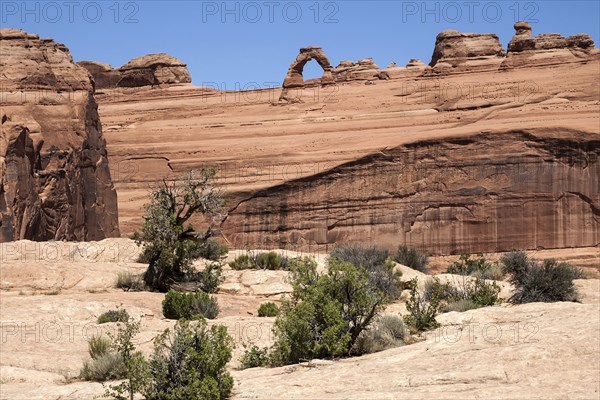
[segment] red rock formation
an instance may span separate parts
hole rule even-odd
[[[172,84],[183,83],[191,83],[191,77],[186,65],[176,58],[164,53],[150,54],[130,60],[128,63],[118,68],[118,70],[121,74],[121,78],[118,84],[121,87],[134,87],[150,85]]]
[[[92,76],[94,80],[96,89],[108,88],[112,88],[116,87],[121,77],[120,71],[114,69],[108,64],[92,61],[81,61],[76,64],[86,69]]]
[[[334,82],[333,73],[333,69],[328,58],[321,48],[316,46],[311,46],[309,47],[301,48],[300,53],[290,66],[287,73],[282,86],[283,90],[279,101],[294,101],[293,97],[290,93],[290,89],[299,88],[303,88],[305,84],[303,73],[304,66],[313,59],[323,68],[324,72],[319,82],[322,85],[327,85]]]
[[[501,63],[505,55],[504,50],[496,34],[489,34],[463,33],[452,30],[448,30],[437,34],[435,46],[431,61],[429,65],[433,68],[433,72],[440,73],[471,71],[485,69],[496,69]]]
[[[588,58],[593,55],[598,54],[598,50],[594,48],[594,42],[590,35],[584,34],[578,34],[565,38],[559,34],[541,34],[533,37],[531,27],[526,21],[519,21],[514,26],[516,32],[509,44],[507,58],[502,64],[502,68],[507,68],[559,63],[574,62]]]
[[[336,82],[352,81],[357,80],[377,80],[381,71],[380,67],[375,64],[372,58],[368,58],[357,61],[356,63],[346,60],[341,62],[334,70],[333,75]]]
[[[97,110],[92,82],[87,71],[73,63],[70,53],[64,45],[16,29],[1,29],[0,34],[0,92],[2,107],[2,121],[0,139],[0,213],[1,217],[0,242],[20,239],[41,240],[96,240],[119,235],[116,193],[111,180],[105,143]]]
[[[88,70],[94,79],[96,87],[100,89],[120,87],[137,87],[163,85],[186,83],[191,83],[191,77],[186,65],[178,59],[169,55],[162,53],[157,54],[150,54],[130,60],[128,63],[116,69],[112,69],[110,65],[93,61],[82,61],[77,63]]]

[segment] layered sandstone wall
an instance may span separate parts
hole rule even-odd
[[[0,92],[2,108],[2,122],[0,136],[0,214],[1,218],[0,242],[22,239],[39,240],[96,240],[119,235],[117,204],[117,195],[112,183],[105,140],[103,136],[91,79],[87,71],[74,63],[68,49],[63,45],[16,29],[1,29],[0,34]]]
[[[372,154],[320,174],[296,180],[252,194],[232,208],[223,228],[226,236],[235,247],[310,249],[316,251],[330,250],[337,243],[360,241],[392,246],[398,243],[408,243],[434,254],[451,254],[508,251],[518,248],[530,249],[593,246],[600,244],[600,139],[577,134],[570,139],[537,136],[523,132],[501,132],[464,138],[417,142]]]

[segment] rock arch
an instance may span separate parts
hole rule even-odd
[[[334,84],[333,70],[335,69],[331,65],[329,59],[323,51],[321,47],[313,46],[309,47],[301,48],[299,54],[292,64],[291,64],[283,83],[283,89],[280,100],[288,100],[288,90],[294,88],[300,88],[304,87],[304,81],[303,74],[304,66],[310,61],[314,59],[320,65],[324,72],[321,78],[321,85]]]

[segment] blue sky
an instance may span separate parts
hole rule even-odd
[[[0,0],[0,26],[22,29],[67,44],[75,60],[93,60],[105,62],[117,67],[136,57],[149,53],[166,52],[187,63],[195,84],[214,82],[229,90],[281,83],[289,65],[296,56],[300,47],[315,45],[322,46],[334,66],[344,59],[354,60],[370,57],[382,68],[394,61],[403,66],[410,58],[419,58],[429,63],[437,33],[448,28],[465,32],[496,33],[505,47],[513,34],[513,25],[516,20],[529,20],[535,33],[559,33],[565,36],[577,33],[590,33],[598,46],[600,39],[600,1],[595,1],[314,1],[94,1],[12,1]],[[313,62],[306,66],[305,78],[320,76],[318,66]]]

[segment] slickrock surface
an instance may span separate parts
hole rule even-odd
[[[221,312],[218,318],[208,322],[226,326],[236,345],[230,366],[235,380],[234,399],[326,399],[461,398],[501,398],[520,399],[543,398],[597,398],[600,388],[600,366],[598,362],[600,326],[600,281],[596,279],[575,281],[582,303],[535,303],[517,306],[502,305],[459,313],[453,312],[437,316],[442,328],[426,335],[422,342],[361,357],[335,361],[314,361],[284,368],[238,370],[238,359],[244,350],[242,343],[266,346],[273,342],[272,329],[274,318],[256,318],[257,307],[266,300],[277,302],[282,294],[290,291],[283,271],[234,271],[226,268],[217,296]],[[135,263],[139,250],[133,241],[126,239],[107,239],[88,243],[22,241],[0,244],[0,300],[2,307],[0,318],[1,353],[0,364],[0,400],[87,400],[103,394],[105,389],[98,383],[84,382],[76,378],[84,361],[88,360],[87,339],[96,334],[116,331],[116,323],[96,324],[97,317],[104,312],[122,305],[134,318],[142,318],[142,330],[134,341],[146,354],[152,350],[152,338],[175,323],[162,317],[163,293],[127,292],[113,288],[118,272],[142,273],[147,266]],[[396,315],[405,312],[406,291],[400,301],[389,306],[384,313]],[[399,265],[405,281],[417,276],[422,283],[426,278],[423,274]],[[504,299],[512,290],[507,282],[500,282]],[[440,279],[450,280],[463,278],[445,274]],[[319,255],[317,259],[322,270],[325,259]],[[580,253],[576,248],[570,252],[572,258]],[[532,253],[540,258],[547,254]]]
[[[232,248],[281,248],[326,251],[337,241],[373,241],[381,245],[395,246],[403,240],[437,254],[458,254],[468,252],[596,246],[600,243],[600,159],[600,92],[597,84],[600,56],[591,53],[585,59],[549,66],[516,67],[502,71],[420,76],[377,81],[372,86],[354,82],[329,86],[292,89],[303,103],[289,104],[277,102],[281,91],[276,89],[237,93],[222,93],[184,85],[161,90],[146,89],[109,91],[98,98],[104,124],[118,189],[123,233],[130,233],[140,225],[149,185],[164,176],[183,173],[187,169],[213,165],[220,169],[219,180],[229,196],[229,217],[223,225],[224,236]]]
[[[0,34],[0,101],[1,105],[0,162],[0,242],[22,239],[41,240],[95,240],[119,235],[116,193],[111,180],[105,141],[97,110],[92,83],[86,70],[74,64],[70,53],[64,45],[16,29],[1,29]]]

